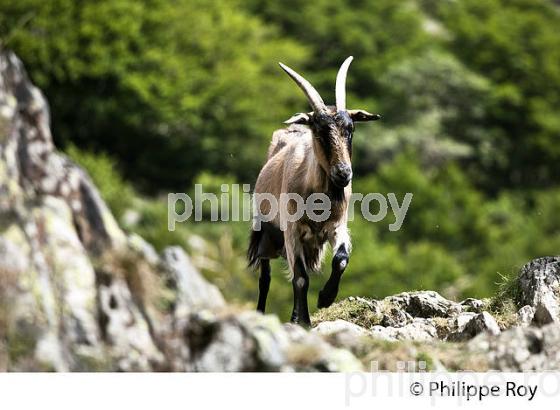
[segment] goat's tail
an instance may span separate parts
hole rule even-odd
[[[263,229],[256,231],[251,229],[249,244],[247,253],[248,265],[249,268],[256,269],[260,267],[260,259],[258,254],[259,248],[263,233]]]

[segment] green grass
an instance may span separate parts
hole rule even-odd
[[[311,320],[314,326],[321,322],[338,320],[339,319],[345,320],[365,328],[369,328],[380,323],[382,319],[383,315],[378,312],[371,307],[366,300],[357,299],[345,299],[334,304],[327,308],[320,309],[312,315]]]

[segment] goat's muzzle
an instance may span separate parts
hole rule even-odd
[[[352,170],[350,166],[344,163],[340,163],[331,167],[331,173],[330,177],[333,184],[339,188],[343,188],[347,186],[350,182],[352,178]]]

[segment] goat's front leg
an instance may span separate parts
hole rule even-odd
[[[332,270],[329,278],[322,289],[319,293],[318,302],[318,308],[322,308],[329,307],[335,300],[339,290],[339,286],[341,278],[348,264],[351,245],[350,239],[346,225],[343,225],[336,229],[334,233],[330,239],[334,254],[332,261]]]
[[[307,300],[307,296],[309,285],[309,278],[305,269],[305,266],[300,256],[297,256],[294,263],[292,283],[293,289],[294,301],[293,310],[291,318],[291,322],[300,324],[306,327],[310,327],[311,323],[310,320]]]

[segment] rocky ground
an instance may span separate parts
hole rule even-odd
[[[186,253],[178,247],[169,247],[159,254],[140,237],[121,230],[86,173],[55,149],[51,138],[48,105],[40,91],[30,83],[21,62],[10,52],[0,52],[0,371],[348,371],[376,369],[409,370],[531,370],[560,369],[559,278],[559,258],[542,258],[525,265],[516,281],[492,300],[449,301],[434,291],[408,292],[378,300],[350,297],[314,314],[312,330],[281,323],[276,316],[264,315],[227,305],[219,291],[197,272]],[[414,363],[414,368],[402,366],[408,361]]]

